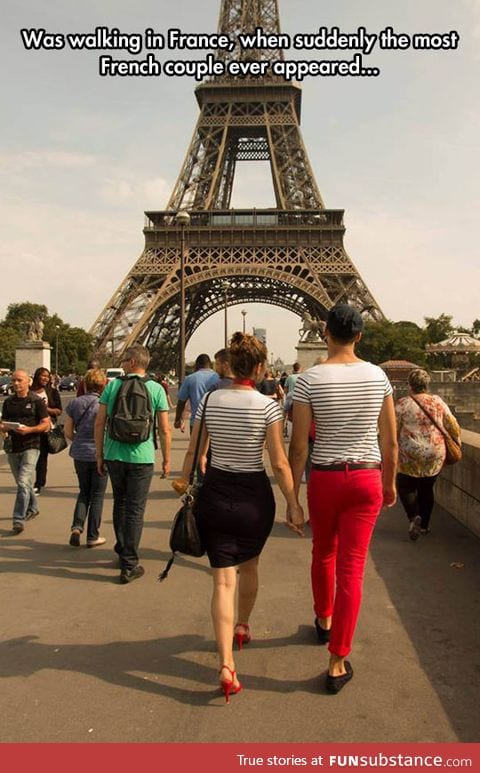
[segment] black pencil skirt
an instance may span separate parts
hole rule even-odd
[[[213,467],[209,467],[199,493],[198,506],[196,517],[199,530],[205,545],[211,568],[223,568],[238,565],[259,555],[271,531],[275,515],[275,502],[271,486],[265,471],[242,473],[227,472]]]

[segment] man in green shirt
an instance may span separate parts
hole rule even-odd
[[[138,549],[142,533],[145,507],[154,469],[155,455],[155,445],[154,441],[155,423],[158,416],[158,428],[163,460],[162,469],[164,476],[168,475],[170,468],[171,431],[168,419],[168,404],[164,388],[152,379],[144,382],[150,396],[153,416],[152,429],[148,439],[138,443],[121,442],[110,437],[107,422],[112,413],[116,397],[123,383],[122,379],[118,378],[107,384],[100,398],[100,404],[95,426],[97,465],[100,475],[108,471],[112,485],[114,502],[113,511],[113,522],[116,538],[115,551],[119,557],[121,571],[120,582],[127,583],[144,575],[144,568],[139,564]],[[144,378],[150,359],[149,353],[145,346],[135,345],[127,349],[121,364],[128,378]]]

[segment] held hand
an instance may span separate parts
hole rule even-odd
[[[188,481],[182,478],[179,478],[172,481],[172,487],[179,495],[183,495],[186,491],[189,485]]]
[[[288,528],[292,531],[296,533],[300,536],[304,536],[303,525],[304,527],[304,516],[302,507],[298,504],[292,507],[287,507],[286,520],[286,524]]]
[[[30,433],[31,432],[31,428],[24,425],[21,425],[21,426],[15,429],[14,432],[18,433],[20,435],[24,436]]]
[[[390,508],[394,506],[396,502],[397,498],[397,494],[395,486],[389,487],[383,487],[383,501],[382,508]]]

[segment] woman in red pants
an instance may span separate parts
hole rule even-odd
[[[313,418],[316,430],[308,488],[308,502],[313,541],[311,575],[317,636],[321,643],[329,643],[330,659],[326,688],[336,694],[353,676],[352,666],[345,658],[350,652],[360,607],[364,572],[369,544],[381,506],[391,507],[396,501],[395,477],[397,454],[394,407],[391,386],[385,374],[380,368],[357,357],[354,349],[362,334],[363,322],[361,315],[350,306],[341,303],[330,311],[325,335],[328,346],[328,360],[299,375],[294,390],[293,424],[290,457],[297,496],[307,455],[310,424]]]

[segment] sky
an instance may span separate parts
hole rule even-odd
[[[98,25],[138,34],[150,27],[161,33],[175,26],[186,32],[216,32],[221,0],[81,0],[2,0],[1,48],[0,213],[1,243],[0,318],[10,302],[41,302],[67,322],[88,329],[143,250],[143,211],[165,208],[190,142],[198,114],[192,78],[101,78],[98,74],[98,51],[25,50],[19,29],[42,28],[51,33],[92,32]],[[468,326],[480,315],[480,271],[478,232],[480,204],[479,165],[480,0],[335,0],[278,0],[283,33],[317,32],[321,25],[351,34],[361,27],[374,34],[388,27],[405,34],[458,32],[461,38],[457,51],[381,50],[376,46],[364,63],[381,70],[378,78],[307,77],[303,82],[302,135],[326,208],[345,210],[346,250],[386,316],[393,320],[411,320],[422,325],[424,316],[452,315],[456,324]],[[270,354],[293,363],[301,320],[290,312],[265,305],[252,304],[229,308],[229,331],[242,328],[241,308],[247,310],[246,327],[266,328]],[[239,207],[275,206],[268,164],[240,164],[231,205]],[[187,359],[203,351],[211,353],[223,345],[223,318],[218,313],[201,326],[187,347]],[[324,52],[290,52],[285,58],[325,59]],[[158,59],[180,58],[180,52],[157,52]],[[331,52],[335,58],[350,59],[354,52]]]

